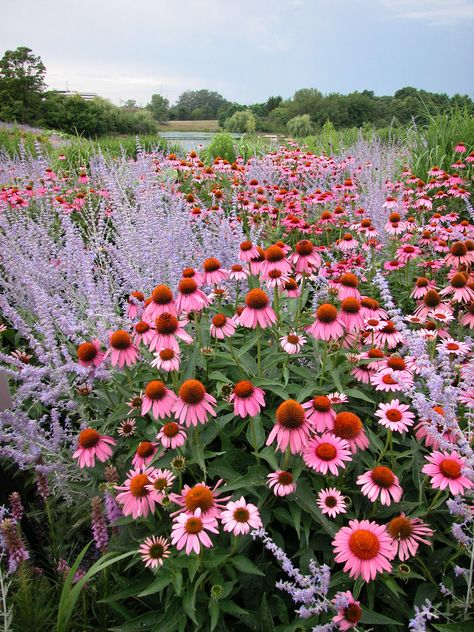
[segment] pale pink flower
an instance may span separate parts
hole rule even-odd
[[[203,424],[207,421],[208,415],[217,416],[215,409],[217,403],[215,398],[206,392],[204,385],[198,380],[191,379],[185,381],[181,386],[178,393],[179,397],[174,406],[173,412],[175,417],[180,423],[184,423],[188,428],[190,425],[197,426],[198,423]]]
[[[463,495],[466,489],[471,489],[474,485],[474,483],[461,473],[465,465],[465,459],[455,452],[437,451],[425,458],[430,462],[422,467],[422,472],[430,476],[432,488],[444,490],[448,486],[450,491],[454,495]]]
[[[152,380],[146,385],[142,405],[141,415],[144,416],[150,411],[155,419],[163,419],[170,416],[177,400],[177,396],[174,392],[167,388],[165,384],[159,380]]]
[[[223,482],[221,478],[212,489],[203,482],[198,483],[191,487],[186,484],[182,489],[180,494],[170,494],[170,500],[177,504],[182,508],[173,514],[184,512],[191,516],[195,510],[199,509],[204,517],[220,518],[221,513],[225,502],[229,500],[232,496],[227,496],[218,498],[220,491],[216,491]]]
[[[260,411],[265,405],[264,391],[260,388],[255,386],[248,380],[244,380],[237,383],[234,388],[233,393],[229,396],[229,401],[234,403],[234,414],[244,418],[248,416],[252,417],[258,415]]]
[[[222,313],[217,313],[213,318],[210,327],[210,332],[213,337],[222,340],[228,337],[231,337],[235,332],[236,326],[236,322],[234,317],[229,318]]]
[[[288,495],[292,493],[296,490],[296,484],[294,481],[293,475],[289,472],[280,470],[272,473],[267,476],[268,485],[273,491],[276,496],[284,496]]]
[[[253,289],[248,292],[245,300],[246,306],[240,315],[239,320],[242,326],[255,329],[259,325],[263,328],[267,328],[277,321],[277,319],[274,311],[269,305],[269,298],[267,294],[260,289]]]
[[[131,515],[135,519],[141,516],[146,518],[149,513],[154,513],[155,509],[155,504],[160,502],[160,497],[158,493],[147,488],[152,482],[151,478],[155,468],[151,467],[144,470],[130,470],[128,477],[122,486],[115,486],[115,489],[120,492],[117,496],[116,499],[119,504],[123,505],[122,510],[124,515]]]
[[[335,488],[328,488],[320,490],[316,503],[323,513],[334,519],[339,514],[347,512],[346,503],[343,496],[340,491]]]
[[[179,321],[172,313],[164,312],[155,319],[155,334],[149,346],[150,351],[167,348],[171,348],[179,353],[179,339],[188,344],[193,343],[193,338],[185,331],[184,327],[188,322],[183,320]]]
[[[361,486],[362,493],[374,503],[380,496],[381,505],[390,505],[392,501],[399,502],[402,495],[402,489],[399,484],[399,478],[387,467],[379,465],[358,477],[356,483]]]
[[[170,548],[169,542],[166,538],[154,536],[152,536],[145,539],[139,548],[139,552],[143,561],[145,562],[145,566],[154,569],[163,565],[163,561],[170,555],[169,547]]]
[[[304,408],[297,401],[289,399],[283,402],[276,410],[276,422],[265,444],[269,445],[276,439],[278,449],[284,452],[288,445],[292,454],[301,453],[308,442],[310,427],[306,417]]]
[[[257,529],[263,526],[258,509],[255,505],[246,502],[243,496],[238,500],[228,502],[220,517],[225,531],[231,532],[235,535],[244,535],[249,533],[250,529]]]
[[[184,513],[179,514],[175,519],[172,528],[171,542],[175,545],[178,551],[184,548],[187,556],[194,550],[195,554],[199,554],[202,546],[209,548],[213,546],[207,532],[208,531],[218,535],[217,520],[211,516],[204,517],[198,507],[191,516]]]
[[[168,313],[177,316],[177,310],[171,289],[166,285],[158,285],[152,292],[150,300],[143,313],[143,319],[151,323],[155,321],[157,317],[164,313]]]
[[[163,348],[158,352],[154,353],[154,358],[151,362],[151,366],[155,367],[165,372],[178,371],[180,366],[180,355],[179,351],[172,348]]]
[[[163,446],[169,449],[174,449],[183,445],[186,441],[186,430],[176,422],[167,422],[160,430],[156,438],[160,441]]]
[[[282,347],[284,351],[291,355],[299,353],[306,342],[306,337],[301,335],[297,335],[294,331],[286,336],[280,338],[281,347]]]
[[[411,557],[416,556],[420,543],[430,545],[430,542],[423,538],[433,536],[433,531],[419,518],[408,518],[403,512],[401,514],[391,519],[387,526],[387,530],[392,539],[393,547],[395,553],[401,561],[405,561]]]
[[[415,417],[413,413],[409,411],[409,405],[401,404],[398,399],[394,399],[387,403],[380,403],[375,415],[379,419],[378,423],[394,432],[405,432],[413,425]]]
[[[100,350],[101,342],[97,339],[80,344],[77,349],[78,362],[81,366],[88,367],[98,367],[104,361],[105,353]]]
[[[210,304],[209,299],[203,291],[199,289],[197,281],[195,279],[187,277],[180,280],[178,287],[178,295],[176,301],[176,305],[178,313],[195,311],[193,312],[199,312]]]
[[[154,442],[143,441],[138,445],[134,458],[133,456],[132,465],[135,469],[139,469],[143,470],[149,465],[154,458],[158,451],[158,444]]]
[[[73,455],[73,459],[78,459],[78,464],[80,468],[89,467],[94,467],[96,458],[103,463],[111,457],[113,451],[111,447],[117,443],[111,436],[100,435],[95,429],[87,428],[80,432],[78,439],[78,446]]]
[[[336,307],[330,304],[323,304],[318,307],[315,314],[316,319],[312,325],[307,328],[308,333],[313,336],[316,340],[322,340],[326,341],[335,340],[341,337],[344,333],[344,325],[337,311]]]
[[[131,366],[137,362],[138,356],[138,350],[135,344],[133,344],[130,335],[125,330],[117,330],[109,335],[110,346],[104,357],[108,357],[110,353],[112,366],[117,366],[121,369],[124,365]]]
[[[315,397],[311,400],[302,404],[303,407],[306,411],[306,417],[312,428],[319,432],[324,432],[333,428],[335,417],[336,419],[336,414],[332,407],[332,401],[326,396],[320,395]]]

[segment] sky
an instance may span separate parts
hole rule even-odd
[[[65,89],[96,93],[119,105],[134,98],[140,106],[148,103],[153,93],[160,93],[173,103],[183,91],[205,88],[219,92],[228,100],[243,103],[262,102],[274,94],[288,99],[298,88],[318,88],[322,93],[372,90],[378,95],[392,95],[399,87],[410,86],[436,92],[469,94],[474,99],[474,0],[73,0],[0,0],[0,56],[8,49],[26,45],[42,58],[47,70],[46,81],[50,89]]]

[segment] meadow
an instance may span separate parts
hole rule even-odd
[[[474,558],[473,466],[474,378],[474,210],[471,200],[474,153],[474,120],[461,115],[433,116],[424,128],[337,131],[327,124],[318,135],[273,147],[252,134],[237,141],[221,133],[201,152],[180,150],[154,138],[73,139],[59,147],[27,133],[0,131],[0,366],[9,383],[13,403],[0,413],[0,462],[5,482],[0,513],[0,618],[3,632],[43,631],[184,632],[190,631],[317,632],[360,630],[466,631],[472,629]]]

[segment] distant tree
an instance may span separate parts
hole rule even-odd
[[[41,115],[41,109],[42,95],[45,90],[44,80],[46,69],[40,57],[33,54],[32,50],[27,47],[22,46],[13,51],[8,49],[0,61],[0,118],[22,122],[35,122]]]
[[[129,99],[127,100],[126,100],[122,107],[126,109],[131,109],[136,108],[138,107],[137,103],[135,99]]]
[[[184,120],[188,120],[192,118],[192,112],[198,108],[204,108],[205,119],[217,119],[219,109],[228,102],[224,97],[218,93],[204,89],[195,91],[186,91],[181,94],[177,102],[173,108],[175,117],[178,118],[178,116]]]
[[[275,109],[281,104],[283,100],[281,96],[273,96],[268,98],[267,102],[265,104],[265,112],[267,115]]]
[[[159,94],[153,94],[151,98],[151,102],[146,105],[146,109],[151,113],[154,119],[161,122],[168,120],[169,116],[169,101],[165,98]]]
[[[288,131],[293,137],[300,138],[312,135],[313,130],[309,114],[304,114],[302,115],[298,115],[293,118],[288,122],[287,127]]]
[[[250,110],[242,110],[234,113],[225,123],[225,129],[230,132],[235,133],[251,133],[255,132],[256,126],[256,122],[255,117]]]

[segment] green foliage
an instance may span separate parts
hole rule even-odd
[[[181,94],[177,102],[170,111],[170,118],[178,120],[205,120],[216,119],[220,108],[228,103],[224,97],[216,92],[203,89],[195,91],[186,91]]]
[[[287,127],[289,134],[296,138],[302,138],[311,135],[312,131],[312,126],[309,114],[305,114],[301,115],[298,115],[294,117],[287,123]]]
[[[22,46],[13,51],[7,50],[0,62],[0,119],[10,121],[33,122],[38,119],[41,107],[41,96],[45,88],[44,81],[46,69],[40,57],[34,55],[29,48]]]
[[[159,94],[153,94],[150,103],[147,104],[146,108],[152,115],[155,120],[161,122],[168,120],[169,116],[169,101],[165,98]]]
[[[235,133],[250,133],[255,132],[256,124],[255,117],[250,110],[242,110],[234,113],[225,123],[225,129],[230,132]]]
[[[236,154],[234,146],[234,140],[230,133],[222,133],[217,133],[213,138],[209,145],[203,153],[205,158],[209,160],[213,160],[218,157],[224,158],[231,162],[235,162]]]

